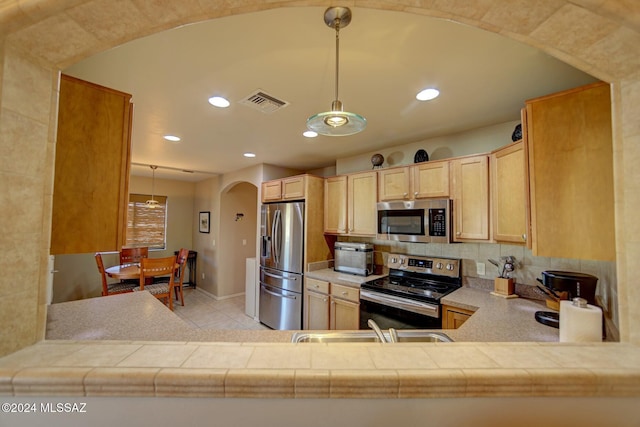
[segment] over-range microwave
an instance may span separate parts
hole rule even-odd
[[[428,200],[381,202],[377,203],[377,240],[391,240],[422,243],[451,243],[452,204],[449,199],[430,199]]]

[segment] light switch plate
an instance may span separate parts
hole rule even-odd
[[[476,266],[477,274],[481,276],[485,275],[486,274],[485,263],[477,262],[476,261]]]

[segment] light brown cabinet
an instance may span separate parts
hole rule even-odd
[[[359,329],[359,289],[335,284],[332,283],[330,289],[331,300],[330,313],[330,329],[341,330],[348,330]]]
[[[534,255],[548,257],[615,261],[615,249],[613,161],[610,86],[601,82],[531,100],[526,102],[527,129],[524,134],[528,144],[531,202],[531,247]]]
[[[450,194],[450,160],[442,161],[431,161],[412,166],[410,167],[413,186],[413,194],[415,199],[426,198],[447,198]]]
[[[330,323],[329,319],[330,313],[330,303],[329,288],[330,284],[328,282],[310,278],[305,278],[304,299],[303,328],[307,330],[326,330],[330,328]]]
[[[476,240],[489,240],[489,155],[478,155],[453,159],[451,163],[452,171],[452,191],[454,222],[454,241]]]
[[[325,200],[324,227],[325,233],[332,234],[341,234],[367,236],[376,235],[377,172],[365,172],[332,177],[325,179]]]
[[[262,183],[262,203],[293,200],[302,200],[306,196],[305,191],[307,176],[304,175],[297,176],[274,180],[268,181]]]
[[[470,318],[473,313],[473,311],[451,306],[443,305],[442,308],[442,323],[443,321],[442,329],[457,329],[465,322]]]
[[[449,159],[444,161],[427,162],[409,166],[392,168],[378,171],[378,201],[410,200],[429,198],[445,198],[449,197],[449,176],[450,172],[449,165]]]
[[[325,179],[325,189],[324,196],[325,200],[324,223],[324,229],[325,233],[336,234],[347,234],[347,176],[345,175],[330,177]]]
[[[526,152],[523,140],[521,140],[493,152],[492,151],[490,162],[491,173],[490,177],[492,202],[491,206],[493,239],[498,242],[517,243],[523,244],[527,241],[529,220],[528,209],[528,178]]]
[[[310,278],[305,278],[304,301],[303,328],[309,330],[324,330],[329,329],[334,330],[355,329],[359,329],[359,289]]]
[[[51,254],[72,254],[105,251],[118,251],[125,244],[126,234],[131,141],[131,124],[133,107],[131,103],[131,95],[97,85],[62,74],[60,82],[59,106],[52,216]]]
[[[378,178],[378,200],[381,201],[406,200],[412,199],[411,190],[411,175],[409,167],[397,167],[388,169],[380,170],[377,172]]]

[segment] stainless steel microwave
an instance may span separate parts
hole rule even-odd
[[[428,200],[381,202],[377,204],[377,239],[424,243],[451,243],[452,220],[451,211],[452,202],[448,199],[430,199]]]

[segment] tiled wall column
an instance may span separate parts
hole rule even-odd
[[[0,180],[2,184],[0,191],[0,268],[2,275],[0,283],[0,298],[2,305],[0,312],[0,355],[8,354],[27,345],[33,344],[44,336],[45,318],[44,295],[46,281],[51,211],[51,192],[53,142],[50,121],[51,106],[55,105],[51,71],[29,60],[10,48],[5,47],[2,63],[0,118]]]

